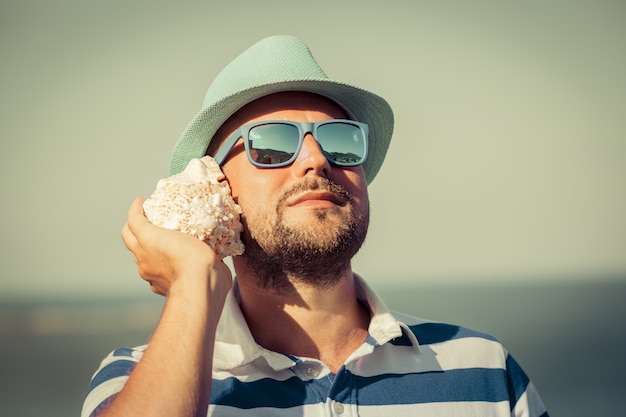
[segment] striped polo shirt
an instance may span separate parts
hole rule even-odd
[[[355,276],[359,299],[370,308],[372,315],[368,338],[346,361],[335,376],[320,360],[282,354],[270,351],[256,344],[239,308],[236,284],[229,295],[216,334],[212,388],[208,416],[338,416],[386,416],[397,417],[420,416],[499,416],[548,417],[548,413],[533,385],[518,364],[496,339],[486,334],[463,327],[420,319],[389,311],[383,302],[360,277]],[[123,348],[115,350],[105,358],[93,377],[83,407],[81,417],[95,416],[103,405],[120,391],[147,346]]]

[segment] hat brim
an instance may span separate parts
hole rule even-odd
[[[257,99],[273,93],[289,91],[300,91],[320,94],[333,100],[350,112],[359,121],[369,125],[369,142],[368,157],[363,166],[367,183],[370,184],[378,172],[384,160],[392,137],[394,121],[392,109],[384,99],[373,93],[352,85],[327,79],[304,79],[264,84],[236,92],[217,101],[202,109],[189,124],[177,142],[172,153],[169,174],[173,175],[184,170],[191,159],[203,157],[213,136],[222,124],[238,110],[247,104]]]

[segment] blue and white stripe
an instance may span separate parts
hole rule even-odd
[[[229,298],[218,328],[214,359],[213,385],[208,415],[223,416],[361,416],[482,416],[548,417],[547,412],[533,385],[520,366],[496,339],[486,334],[458,326],[428,321],[390,312],[363,280],[357,277],[359,296],[372,309],[372,320],[367,341],[350,356],[337,375],[332,375],[323,363],[314,359],[293,357],[266,350],[255,343],[240,312],[235,294]],[[95,416],[101,404],[120,390],[147,347],[143,346],[135,349],[118,349],[108,356],[94,376],[84,405],[82,417]]]

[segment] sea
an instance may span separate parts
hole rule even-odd
[[[626,277],[571,283],[423,286],[419,284],[375,286],[390,308],[420,317],[467,326],[490,333],[498,338],[528,373],[547,406],[552,417],[606,417],[625,416],[623,400],[626,391]],[[0,417],[58,417],[79,416],[83,400],[92,375],[105,355],[117,347],[137,346],[146,343],[159,318],[163,302],[161,297],[149,293],[144,296],[126,296],[13,299],[0,298]]]

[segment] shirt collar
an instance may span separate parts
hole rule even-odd
[[[402,336],[408,337],[412,346],[419,348],[418,341],[408,325],[398,320],[388,308],[380,296],[367,284],[365,280],[358,275],[354,274],[355,283],[357,291],[357,298],[370,308],[372,315],[368,331],[369,331],[368,343],[373,344],[375,347],[380,346]]]
[[[266,349],[256,343],[251,333],[239,306],[239,288],[235,279],[233,286],[226,299],[224,308],[217,327],[213,362],[215,367],[227,370],[245,365],[263,356],[270,367],[276,370],[286,369],[291,367],[296,363],[286,356]]]
[[[296,364],[293,358],[264,348],[256,343],[248,327],[239,305],[239,290],[236,279],[228,295],[217,327],[214,355],[214,366],[220,369],[228,370],[245,365],[259,358],[264,358],[268,365],[276,371],[290,368]],[[354,274],[357,296],[369,309],[372,315],[368,331],[369,335],[365,344],[373,348],[380,346],[402,336],[408,337],[411,343],[415,348],[419,348],[419,344],[413,333],[408,326],[396,319],[380,297],[367,284],[360,276]]]

